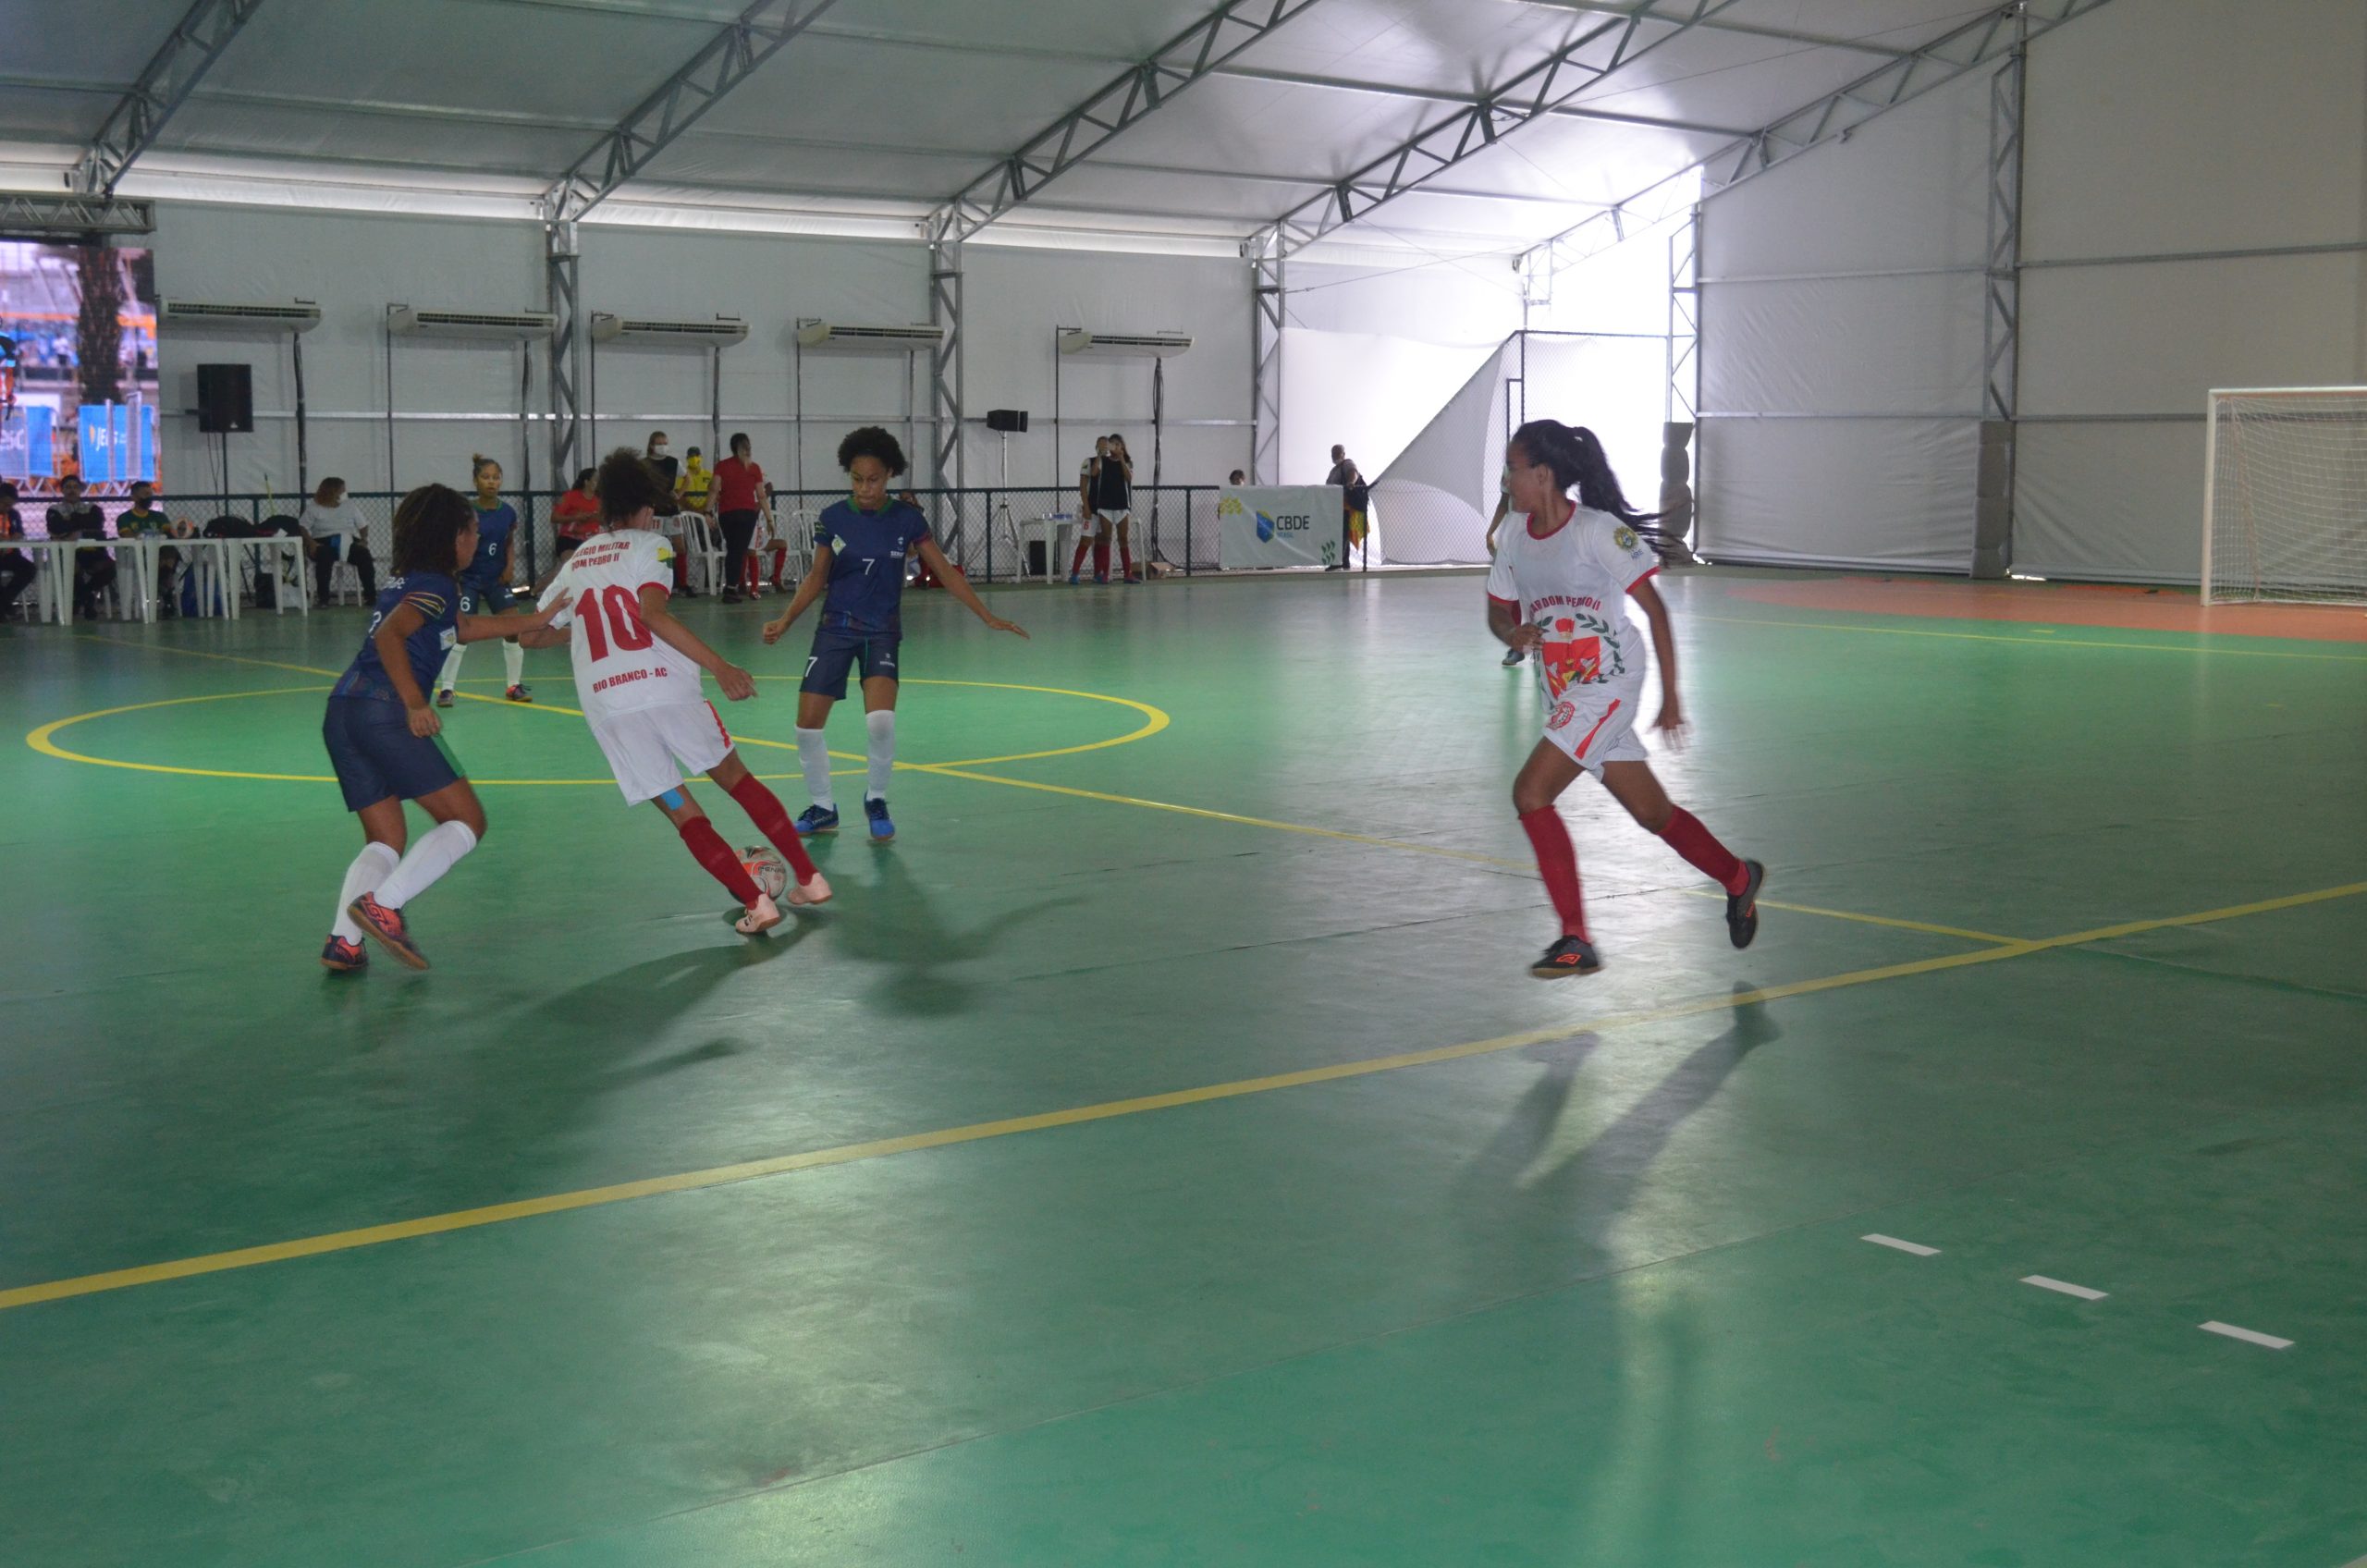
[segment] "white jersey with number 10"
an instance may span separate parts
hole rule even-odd
[[[673,550],[662,536],[647,530],[621,530],[597,533],[578,547],[544,594],[541,603],[562,602],[567,607],[552,625],[571,628],[570,652],[579,704],[589,720],[664,705],[705,703],[698,665],[660,639],[643,622],[639,595],[645,585],[671,591]]]

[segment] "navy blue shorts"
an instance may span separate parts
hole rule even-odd
[[[840,700],[847,695],[850,668],[859,667],[863,680],[877,677],[899,680],[900,634],[873,635],[821,630],[816,633],[806,669],[801,683],[801,691]]]
[[[464,581],[460,584],[459,615],[490,615],[507,613],[516,605],[516,596],[509,585],[472,583]]]
[[[327,701],[323,737],[348,809],[355,812],[390,798],[414,800],[435,792],[465,777],[441,738],[424,739],[411,733],[405,709],[399,704],[369,698],[343,697]]]

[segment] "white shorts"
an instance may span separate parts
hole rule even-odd
[[[1094,515],[1103,522],[1113,526],[1129,521],[1133,515],[1130,509],[1098,509]]]
[[[1617,680],[1573,684],[1549,707],[1543,736],[1588,772],[1600,777],[1606,762],[1648,760],[1649,753],[1634,729],[1641,695],[1640,681]]]
[[[730,738],[711,703],[668,703],[590,721],[591,731],[606,756],[628,804],[640,804],[681,787],[686,774],[701,774],[719,765],[733,748]]]

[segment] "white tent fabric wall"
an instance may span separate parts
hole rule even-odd
[[[1977,271],[1985,251],[1989,80],[1981,72],[1902,108],[1858,136],[1708,200],[1702,215],[1703,366],[1698,551],[1720,560],[1961,572],[1970,570],[1982,361],[1982,282]]]
[[[1505,425],[1505,393],[1516,340],[1508,338],[1467,380],[1373,482],[1373,506],[1391,537],[1392,560],[1411,565],[1485,561],[1485,530],[1493,503],[1501,460],[1498,449]]]
[[[2032,51],[2028,126],[2023,401],[2017,468],[2015,559],[2017,569],[2050,576],[2189,583],[2199,579],[2208,391],[2214,386],[2339,385],[2367,382],[2367,10],[2353,0],[2254,0],[2241,6],[2110,5]],[[2333,253],[2209,257],[2199,252],[2345,246]],[[2065,266],[2106,257],[2173,259]]]

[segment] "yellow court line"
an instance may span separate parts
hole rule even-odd
[[[1757,900],[1759,907],[1970,940],[1993,945],[2016,946],[2027,940],[1948,925],[1762,899]],[[1721,892],[1684,888],[1688,896],[1721,900],[1726,896]]]
[[[2186,643],[2142,643],[2059,637],[2050,631],[2043,633],[2048,640],[2040,643],[2033,637],[1945,631],[1919,629],[1858,626],[1841,623],[1719,616],[1689,612],[1687,619],[1737,625],[1977,641],[2021,646],[2074,647],[2262,657],[2335,662],[2367,663],[2367,655],[2322,654],[2277,649],[2254,649]]]
[[[2014,959],[2148,931],[2205,924],[2367,894],[2367,881],[2218,909],[2131,922],[2038,940],[2011,942],[1974,951],[1866,969],[1732,994],[1708,996],[1654,1010],[1596,1018],[1464,1043],[821,1149],[619,1183],[0,1291],[1,1310],[410,1239],[923,1150],[1457,1060],[1562,1041],[1581,1034],[1637,1027],[1752,1005]]]

